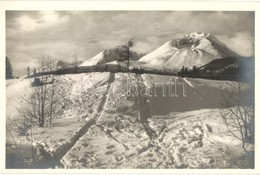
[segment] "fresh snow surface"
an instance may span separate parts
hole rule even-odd
[[[19,106],[20,102],[18,97],[23,96],[23,94],[30,86],[32,79],[14,79],[10,80],[6,80],[6,103],[7,101],[6,110],[6,114],[7,118],[11,118],[11,119],[16,117],[18,113],[18,111],[16,110]]]
[[[187,97],[182,97],[180,92],[178,97],[170,97],[166,98],[159,94],[156,97],[138,96],[128,96],[126,88],[129,83],[136,87],[147,89],[157,82],[157,92],[159,93],[161,85],[166,85],[170,80],[178,77],[172,76],[152,75],[146,74],[138,75],[130,73],[86,73],[82,74],[64,75],[55,77],[60,97],[60,110],[52,127],[42,128],[34,128],[34,145],[40,145],[46,153],[39,160],[39,164],[47,168],[147,168],[252,168],[254,157],[254,145],[247,144],[250,154],[244,154],[239,140],[234,139],[228,132],[220,116],[220,110],[227,111],[227,109],[219,106],[223,101],[220,94],[220,88],[227,87],[227,83],[223,81],[196,79],[189,78],[185,79],[179,78],[177,82],[186,84],[187,92]],[[19,145],[25,145],[29,148],[29,137],[16,135],[15,126],[7,122],[8,128],[13,132],[7,134],[7,156],[15,155],[13,139]],[[12,95],[13,89],[23,92],[23,86],[30,83],[30,79],[7,81],[7,104],[12,104],[19,96]],[[44,165],[52,161],[54,162],[54,167]],[[242,89],[246,91],[248,85],[242,83]],[[10,116],[11,111],[7,109],[7,117]],[[30,162],[30,155],[25,159]]]

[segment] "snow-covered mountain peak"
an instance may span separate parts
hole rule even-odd
[[[203,33],[195,32],[190,33],[188,36],[190,36],[192,38],[199,40],[205,37],[207,34]]]
[[[189,67],[196,66],[201,66],[215,59],[240,56],[234,52],[230,49],[222,42],[216,37],[210,33],[191,32],[193,33],[187,34],[180,38],[172,40],[167,42],[157,49],[149,54],[143,57],[138,61],[142,62],[146,62],[148,66],[157,67],[180,68],[183,66]]]
[[[80,65],[80,67],[89,66],[96,66],[105,64],[110,62],[119,61],[124,61],[127,59],[128,55],[128,46],[124,45],[119,45],[121,46],[116,46],[110,49],[105,50],[101,52],[95,56],[87,60]],[[138,60],[142,55],[141,56],[137,53],[131,50],[130,50],[129,54],[130,60]]]
[[[187,34],[180,38],[179,40],[183,40],[187,39],[194,42],[200,42],[200,40],[205,39],[210,39],[212,35],[211,33],[197,32],[194,32]]]

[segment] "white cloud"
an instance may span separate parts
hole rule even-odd
[[[59,15],[57,12],[51,11],[42,11],[38,13],[40,13],[41,17],[40,19],[31,18],[30,16],[26,15],[20,16],[22,17],[17,18],[17,22],[20,27],[21,31],[33,31],[41,29],[45,29],[49,27],[54,25],[58,25],[68,21],[68,16],[59,17]]]
[[[238,32],[233,34],[235,35],[231,37],[227,35],[218,35],[217,37],[222,41],[231,49],[237,53],[242,56],[246,56],[249,57],[254,55],[254,47],[252,43],[253,43],[252,38],[248,33],[244,32]]]
[[[82,61],[88,59],[105,49],[109,49],[118,45],[123,44],[133,37],[135,38],[135,45],[132,49],[142,53],[151,51],[159,47],[166,42],[172,39],[178,38],[184,34],[196,31],[205,32],[209,32],[215,35],[233,50],[244,56],[249,56],[253,53],[252,44],[245,34],[253,35],[254,23],[253,14],[246,12],[225,13],[221,12],[163,12],[155,11],[137,12],[131,11],[127,12],[115,11],[111,12],[95,11],[66,11],[62,12],[58,11],[24,11],[18,12],[9,11],[7,14],[7,25],[6,32],[7,54],[14,63],[20,65],[15,67],[20,70],[26,70],[27,64],[30,60],[35,59],[42,55],[49,55],[60,60],[68,61],[75,52]],[[233,34],[237,34],[232,37],[229,36]]]
[[[39,24],[36,23],[35,20],[32,19],[28,16],[21,16],[21,17],[17,19],[17,23],[19,24],[22,31],[29,31],[36,30],[38,28]]]

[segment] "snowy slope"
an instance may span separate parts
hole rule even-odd
[[[17,108],[20,106],[19,97],[23,95],[23,94],[30,86],[30,84],[32,80],[28,79],[9,79],[11,80],[6,80],[6,100],[8,105],[6,105],[6,113],[7,117],[12,119],[13,118],[17,117],[18,113]]]
[[[92,66],[103,65],[107,63],[109,64],[107,65],[117,65],[117,61],[118,61],[122,62],[127,60],[128,58],[128,46],[124,45],[119,45],[121,46],[117,46],[110,49],[105,50],[101,52],[95,56],[87,60],[80,65],[81,66]],[[134,61],[134,62],[143,56],[143,54],[140,54],[134,51],[130,50],[129,53],[130,61]]]
[[[103,60],[104,60],[104,51],[101,52],[95,56],[90,59],[86,61],[79,65],[82,66],[92,66],[96,65]]]
[[[169,82],[169,77],[165,76],[151,75],[144,74],[140,77],[134,74],[117,73],[109,91],[107,97],[103,110],[98,118],[97,122],[88,131],[67,153],[61,161],[65,168],[160,168],[232,168],[243,167],[244,163],[238,164],[240,160],[236,159],[234,153],[240,157],[241,153],[240,142],[227,135],[226,129],[221,120],[219,109],[200,98],[200,95],[192,92],[193,87],[199,92],[219,93],[219,89],[212,87],[218,87],[221,81],[207,80],[196,80],[191,79],[187,80],[190,91],[189,96],[185,98],[179,97],[170,97],[171,99],[163,97],[159,97],[154,100],[159,102],[155,104],[153,99],[148,100],[143,96],[131,98],[127,97],[127,91],[122,90],[127,87],[127,81],[142,87],[146,84],[154,83],[155,81],[161,84]],[[160,112],[158,108],[162,108],[163,112],[167,111],[170,112],[166,114],[160,113],[155,113],[154,109]],[[179,111],[180,105],[187,110]],[[213,101],[215,95],[211,95],[211,97],[207,96]],[[200,86],[203,82],[204,86]],[[233,151],[231,155],[230,150]]]
[[[103,64],[117,60],[118,60],[122,59],[122,55],[126,52],[128,48],[126,46],[122,45],[123,46],[119,46],[106,50],[105,50],[101,52],[95,56],[87,60],[80,65],[80,67],[83,66],[94,66]]]
[[[216,37],[209,33],[208,34],[195,32],[184,36],[182,38],[169,41],[154,51],[146,55],[137,61],[146,63],[146,65],[153,67],[160,67],[175,68],[179,69],[183,66],[191,68],[193,65],[198,66],[202,66],[215,59],[228,57],[232,56],[235,57],[240,56],[231,50],[223,43],[216,38]]]
[[[45,152],[39,162],[41,168],[93,168],[97,169],[112,168],[151,168],[155,169],[162,168],[252,168],[254,157],[248,155],[243,157],[243,152],[240,141],[231,137],[221,119],[220,110],[228,109],[220,109],[218,104],[223,104],[223,99],[220,94],[220,88],[228,87],[227,82],[222,81],[187,78],[179,78],[177,83],[185,82],[187,90],[186,97],[182,97],[182,85],[178,86],[176,96],[163,96],[160,89],[177,77],[171,76],[142,74],[141,76],[131,73],[124,73],[92,72],[94,73],[72,74],[55,76],[58,91],[57,92],[60,97],[59,105],[60,111],[52,127],[34,129],[34,143],[40,144]],[[14,104],[18,97],[17,93],[13,94],[14,91],[23,92],[24,87],[30,88],[30,78],[22,80],[8,80],[6,85],[7,91],[7,107]],[[15,161],[10,153],[14,153],[15,139],[18,143],[27,143],[29,137],[17,135],[12,123],[8,122],[7,126],[12,132],[7,134],[7,160],[11,165]],[[134,95],[137,87],[146,89],[155,87],[157,96]],[[11,109],[7,109],[7,122],[10,118],[19,117],[13,114]],[[247,90],[248,84],[241,83],[242,89],[252,93],[252,89]],[[127,88],[130,84],[132,88],[130,97]],[[25,161],[31,161],[29,156]],[[158,86],[152,86],[156,82]],[[31,148],[28,143],[27,148]]]

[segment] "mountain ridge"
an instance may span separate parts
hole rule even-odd
[[[97,66],[108,63],[116,61],[123,61],[127,60],[128,56],[128,46],[124,45],[120,45],[113,48],[102,51],[93,57],[83,62],[80,66],[80,67],[89,66]],[[140,57],[141,54],[139,54],[135,52],[130,50],[129,52],[130,56],[130,60],[132,60],[137,61]]]
[[[160,47],[141,58],[138,61],[146,64],[146,66],[167,68],[180,69],[183,65],[190,68],[194,65],[198,67],[202,66],[215,59],[223,58],[228,57],[241,57],[229,48],[221,41],[216,37],[210,33],[204,33],[192,32],[194,33],[187,34],[180,38],[168,41]]]

